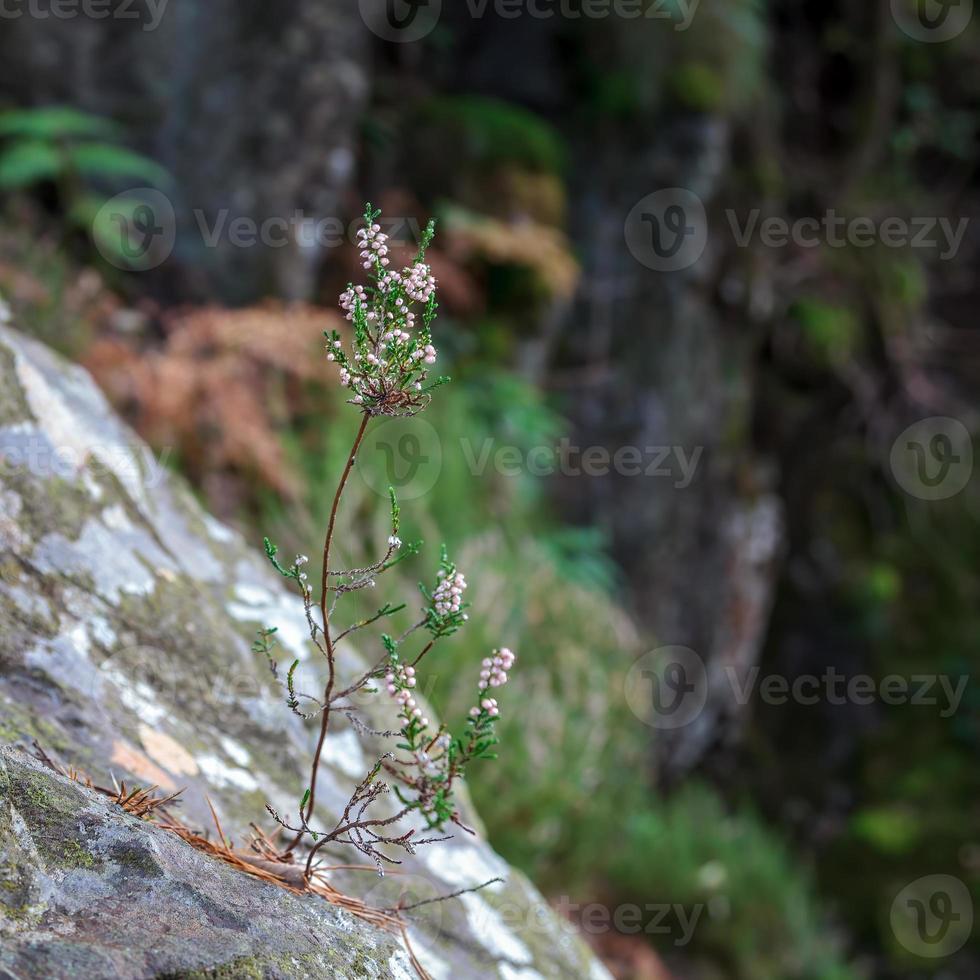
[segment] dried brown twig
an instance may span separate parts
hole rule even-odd
[[[46,753],[35,739],[33,746],[37,758],[50,769],[58,774],[105,796],[131,814],[141,819],[169,805],[177,803],[183,790],[179,790],[167,796],[157,795],[157,786],[127,790],[126,782],[117,783],[113,777],[113,788],[96,785],[87,775],[72,767],[62,767]]]
[[[241,872],[295,894],[313,894],[390,933],[400,936],[413,967],[421,980],[432,980],[413,950],[403,915],[422,906],[452,899],[469,892],[476,892],[502,879],[496,878],[469,889],[464,889],[413,904],[378,908],[338,890],[329,883],[327,872],[338,870],[375,871],[374,865],[316,865],[311,868],[279,849],[273,840],[253,823],[249,850],[236,849],[225,833],[211,801],[207,799],[217,837],[213,839],[205,833],[191,828],[166,808],[177,802],[180,792],[164,797],[155,794],[156,787],[128,789],[123,781],[110,788],[97,785],[85,774],[73,768],[60,765],[35,741],[33,745],[37,758],[52,771],[104,796],[127,812],[179,837],[196,850],[233,867]],[[339,823],[334,843],[352,843],[341,836],[355,828],[365,829],[370,824],[383,824],[391,821],[351,821],[349,812]]]

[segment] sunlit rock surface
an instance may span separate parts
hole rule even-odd
[[[240,537],[205,514],[190,493],[115,416],[86,373],[12,330],[0,327],[0,742],[28,744],[35,739],[55,758],[100,780],[183,790],[182,819],[199,828],[210,826],[209,797],[227,833],[241,842],[251,820],[269,826],[265,804],[294,813],[306,784],[313,732],[285,710],[265,665],[249,649],[258,626],[278,625],[285,657],[298,657],[314,677],[300,602]],[[17,977],[360,977],[412,975],[398,944],[321,902],[278,895],[122,813],[16,754],[4,753],[0,784],[0,968]],[[555,917],[535,890],[478,836],[457,833],[452,841],[423,848],[383,881],[370,871],[338,875],[337,885],[381,905],[424,900],[502,876],[504,883],[417,911],[411,930],[413,948],[434,978],[599,978],[607,976],[573,931]],[[321,819],[336,815],[380,750],[340,720],[327,748],[317,796]],[[161,918],[174,924],[156,959],[146,951]],[[361,707],[367,721],[388,728],[383,709],[366,698]],[[354,678],[366,663],[346,650],[342,674]],[[135,870],[117,855],[141,855]],[[355,856],[339,850],[330,856],[345,864]],[[285,932],[295,913],[295,941]]]

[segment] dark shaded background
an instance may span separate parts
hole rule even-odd
[[[368,198],[393,219],[440,219],[432,261],[444,304],[437,332],[457,382],[427,418],[440,434],[443,462],[431,488],[405,507],[427,537],[446,536],[493,585],[492,615],[520,634],[527,673],[505,735],[515,746],[484,785],[472,786],[496,845],[563,906],[665,906],[667,932],[600,929],[590,936],[619,977],[975,977],[980,969],[969,901],[980,883],[977,780],[980,499],[966,443],[931,440],[978,429],[977,139],[980,108],[980,27],[968,1],[773,2],[704,0],[698,5],[630,5],[446,3],[394,10],[425,36],[406,42],[380,4],[308,0],[169,0],[158,19],[140,2],[104,20],[8,8],[0,23],[0,109],[72,106],[117,123],[100,163],[79,165],[71,150],[90,137],[62,130],[29,138],[0,129],[0,288],[20,323],[90,367],[131,422],[192,479],[211,507],[258,541],[270,528],[299,550],[322,521],[325,490],[348,437],[332,375],[319,362],[317,338],[357,262],[346,232]],[[874,233],[866,245],[740,243],[733,230],[755,211],[791,221],[836,213],[849,219],[968,222],[955,255],[933,233],[899,248]],[[151,269],[135,272],[96,232],[103,201],[153,184],[173,205],[176,247]],[[704,667],[704,707],[679,728],[636,717],[624,693],[643,679],[633,662],[664,645],[690,648]],[[726,668],[745,678],[897,675],[928,696],[921,704],[820,696],[815,704],[738,697]],[[652,243],[625,230],[635,207],[666,220],[653,194],[678,187],[704,205],[704,254],[679,269],[663,271]],[[574,447],[635,448],[656,473],[534,474],[526,452],[565,440]],[[239,218],[289,220],[296,213],[346,230],[331,241],[305,242],[293,223],[286,245],[207,243],[201,229]],[[517,467],[471,465],[486,442],[520,449]],[[447,671],[433,697],[447,707],[465,699]],[[926,911],[918,934],[901,897],[910,885]],[[167,173],[124,163],[110,148],[136,150]],[[352,510],[353,527],[371,531],[370,493]],[[677,924],[676,907],[700,914],[690,936]],[[967,683],[953,711],[939,684]],[[917,479],[909,441],[920,444],[926,477]],[[685,481],[677,451],[697,465]]]

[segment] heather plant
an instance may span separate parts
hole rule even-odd
[[[428,407],[433,391],[450,379],[428,376],[439,355],[432,342],[431,325],[437,313],[436,282],[424,257],[434,235],[434,223],[427,226],[413,261],[400,270],[392,269],[388,240],[378,224],[380,213],[367,206],[358,239],[367,284],[349,286],[340,297],[340,305],[351,325],[349,346],[335,329],[327,332],[327,360],[338,365],[340,383],[349,393],[348,403],[360,413],[360,421],[333,497],[323,548],[319,592],[308,580],[309,559],[304,554],[283,565],[277,547],[265,539],[266,555],[273,566],[301,594],[310,641],[322,657],[325,673],[322,690],[315,695],[296,690],[297,660],[282,672],[276,658],[276,627],[260,630],[253,649],[267,658],[274,677],[283,687],[287,707],[305,720],[319,720],[319,731],[308,784],[294,821],[269,808],[275,820],[292,835],[283,858],[307,842],[306,877],[316,873],[319,851],[328,844],[348,844],[373,859],[380,872],[386,863],[400,863],[390,852],[393,847],[408,850],[444,838],[424,834],[442,834],[450,823],[465,828],[455,794],[471,763],[495,757],[496,725],[500,710],[493,692],[505,684],[516,657],[508,648],[495,649],[473,668],[476,699],[458,733],[429,721],[417,699],[421,665],[435,648],[463,627],[467,620],[466,579],[443,547],[435,582],[419,586],[422,602],[417,621],[399,635],[381,634],[378,662],[357,679],[341,688],[337,666],[343,643],[352,635],[400,612],[407,606],[385,603],[343,630],[334,626],[337,604],[347,595],[375,588],[380,577],[420,550],[421,542],[403,543],[400,537],[400,508],[393,488],[389,488],[390,530],[381,558],[359,568],[333,569],[332,554],[342,499],[370,423],[379,416],[413,417]],[[389,698],[397,714],[397,729],[373,734],[395,740],[393,746],[364,775],[334,826],[315,826],[317,777],[331,721],[340,713],[362,730],[373,731],[355,714],[354,694],[373,693]],[[371,805],[391,792],[399,801],[394,815],[375,817]],[[405,831],[395,825],[411,816],[416,827]]]

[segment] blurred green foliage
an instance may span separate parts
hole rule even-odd
[[[812,298],[801,298],[792,306],[791,313],[800,324],[807,340],[818,359],[828,363],[844,363],[855,354],[861,338],[861,323],[855,312],[849,307],[834,305]]]
[[[619,843],[612,859],[611,876],[623,901],[681,903],[687,910],[703,909],[693,934],[693,952],[709,952],[725,966],[725,975],[738,980],[810,978],[817,980],[853,980],[858,976],[847,967],[833,930],[821,911],[812,878],[789,848],[778,840],[753,811],[743,807],[731,812],[712,788],[689,782],[674,795],[644,811],[626,815],[618,832]]]
[[[97,236],[102,249],[118,250],[117,258],[124,264],[126,259],[118,229],[104,226],[103,207],[112,194],[105,190],[121,179],[163,187],[171,180],[168,172],[152,160],[121,145],[125,135],[122,129],[110,120],[67,107],[52,106],[39,108],[10,110],[0,113],[0,192],[19,192],[50,184],[56,189],[65,221],[69,228]],[[129,199],[130,219],[142,202],[135,195]],[[124,203],[118,201],[117,216]]]
[[[902,706],[866,713],[847,731],[790,711],[784,727],[754,723],[740,760],[730,797],[696,780],[665,799],[651,789],[651,732],[623,709],[622,680],[634,658],[648,646],[623,611],[626,589],[597,528],[564,526],[548,504],[548,478],[472,466],[486,442],[521,454],[560,439],[567,426],[548,397],[510,372],[522,334],[545,303],[529,265],[495,258],[478,269],[486,292],[467,314],[437,324],[458,380],[420,419],[438,434],[442,463],[430,492],[403,502],[404,540],[425,539],[425,553],[399,566],[392,596],[434,575],[440,543],[446,540],[470,580],[474,608],[470,624],[431,660],[431,699],[443,715],[459,714],[472,700],[475,664],[493,646],[506,642],[521,658],[501,702],[505,754],[470,786],[496,847],[553,893],[601,894],[611,903],[656,901],[705,908],[690,949],[712,977],[849,980],[842,933],[883,972],[908,967],[887,922],[891,898],[914,877],[946,868],[963,877],[980,901],[980,874],[973,832],[979,795],[980,696],[971,686],[954,716]],[[725,177],[729,194],[768,198],[789,217],[823,210],[880,134],[889,164],[855,173],[844,203],[855,214],[941,213],[940,188],[970,184],[979,114],[967,81],[977,74],[972,60],[888,33],[878,48],[859,32],[858,8],[815,4],[795,16],[755,0],[700,5],[689,30],[674,29],[685,5],[669,3],[675,20],[593,23],[568,62],[576,87],[569,120],[500,99],[424,86],[369,112],[363,126],[370,172],[388,173],[443,216],[458,207],[494,217],[529,216],[560,229],[570,188],[613,182],[659,147],[659,125],[678,114],[713,115],[737,132]],[[892,341],[910,350],[935,273],[921,252],[845,248],[789,257],[766,255],[751,275],[777,292],[773,322],[740,319],[738,326],[760,331],[755,432],[734,412],[718,442],[730,453],[751,445],[779,462],[792,548],[765,657],[788,675],[785,648],[827,658],[839,652],[872,673],[976,675],[980,629],[980,505],[975,495],[924,507],[896,492],[874,444],[882,412],[853,397],[858,381],[895,399],[909,364],[894,356]],[[123,174],[156,183],[165,175],[121,148],[121,131],[103,121],[52,110],[0,125],[0,188],[60,187],[66,222],[79,220],[70,196]],[[281,436],[307,488],[303,507],[289,506],[269,491],[252,522],[292,552],[316,540],[355,425],[338,392],[321,393],[323,405]],[[344,505],[352,533],[338,544],[354,565],[390,533],[375,489],[355,474]],[[35,329],[57,335],[66,270],[50,262],[51,297]],[[384,461],[363,458],[357,468],[384,482]],[[773,83],[774,63],[801,53],[807,54]],[[764,815],[737,804],[748,787]]]
[[[509,163],[515,163],[532,170],[557,173],[566,168],[566,154],[563,141],[554,129],[537,114],[502,100],[472,95],[437,96],[424,102],[418,108],[419,143],[424,146],[433,129],[439,130],[440,138],[434,145],[440,147],[453,146],[457,164],[490,168]]]
[[[495,765],[483,767],[469,788],[502,853],[553,888],[586,887],[596,872],[595,854],[627,805],[641,805],[646,732],[628,712],[621,691],[625,672],[642,650],[640,639],[613,597],[616,574],[593,530],[562,527],[548,513],[545,478],[497,467],[494,454],[504,446],[524,455],[534,447],[553,446],[564,426],[537,390],[510,375],[492,373],[451,385],[422,416],[438,435],[438,476],[424,495],[401,499],[403,540],[424,540],[422,555],[401,563],[370,597],[354,594],[346,614],[354,618],[371,613],[377,602],[434,579],[440,544],[445,541],[471,585],[466,598],[473,604],[467,626],[428,657],[424,692],[444,717],[461,715],[472,702],[480,661],[494,646],[509,645],[520,657],[501,703],[500,735],[507,748]],[[308,518],[297,524],[295,512],[269,497],[264,516],[284,551],[309,549],[307,533],[319,534],[339,468],[347,455],[354,417],[337,393],[326,427],[319,418],[308,431],[295,434],[291,452],[308,477]],[[359,534],[339,537],[335,546],[345,559],[356,563],[389,533],[376,489],[386,484],[384,453],[360,454],[358,471],[348,486],[343,509]],[[395,632],[408,626],[419,611],[411,607],[391,621]],[[427,455],[437,451],[426,435],[420,449]]]

